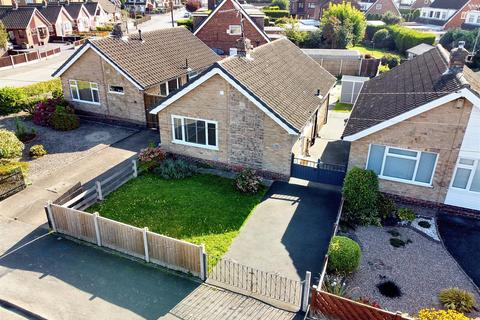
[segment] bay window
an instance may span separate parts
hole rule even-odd
[[[82,102],[95,104],[99,104],[99,100],[98,85],[92,82],[75,80],[70,80],[69,83],[72,100]]]
[[[458,159],[455,172],[451,187],[455,188],[473,192],[480,192],[480,160],[476,159],[462,158],[462,157]]]
[[[217,122],[208,120],[192,118],[174,115],[172,118],[172,134],[174,143],[190,145],[205,148],[218,150],[218,131]]]
[[[385,146],[381,145],[371,144],[367,164],[367,169],[372,170],[381,178],[389,180],[427,186],[431,186],[438,156],[436,153],[424,152]]]

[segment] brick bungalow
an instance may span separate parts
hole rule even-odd
[[[447,205],[478,210],[480,206],[480,79],[474,72],[464,65],[468,52],[462,48],[453,49],[451,55],[439,45],[429,51],[412,59],[365,83],[354,107],[343,134],[343,139],[351,142],[349,169],[355,166],[372,170],[380,177],[380,191],[411,201],[437,205]]]
[[[480,27],[480,0],[436,0],[428,6],[422,6],[420,15],[415,22],[439,26],[444,30],[461,27],[471,29]]]
[[[90,24],[93,29],[94,29],[99,26],[104,26],[109,20],[109,16],[107,12],[103,9],[102,5],[98,2],[85,2],[84,5],[90,15]]]
[[[146,126],[147,121],[146,117],[145,94],[165,96],[179,88],[197,73],[207,68],[219,59],[216,54],[189,31],[182,27],[177,27],[130,35],[124,37],[119,33],[115,36],[93,40],[89,40],[70,57],[52,76],[61,78],[64,97],[81,113],[100,118],[122,121]]]
[[[416,0],[412,3],[411,8],[411,10],[415,10],[420,9],[424,7],[427,7],[431,5],[433,1],[431,0]]]
[[[44,0],[43,4],[37,5],[39,4],[30,5],[32,4],[27,5],[37,8],[44,17],[49,21],[52,26],[49,31],[51,36],[57,36],[59,37],[72,35],[73,31],[74,20],[63,6],[54,3],[50,4]]]
[[[73,28],[75,32],[88,32],[96,27],[91,23],[92,19],[91,15],[85,7],[83,3],[77,3],[66,1],[68,2],[63,3],[64,8],[66,9],[69,14],[74,20],[74,24]]]
[[[251,40],[252,45],[256,47],[271,41],[264,31],[264,14],[257,9],[250,8],[246,9],[236,0],[223,0],[209,15],[205,14],[194,14],[194,34],[216,52],[221,55],[235,54],[237,40],[242,36],[241,17],[243,18],[243,22],[244,36]],[[236,13],[239,11],[240,15]]]
[[[381,16],[387,13],[388,12],[390,12],[395,15],[400,17],[402,15],[401,14],[397,6],[393,1],[394,0],[374,0],[376,1],[372,1],[372,3],[365,12],[366,17],[367,16]]]
[[[299,138],[312,135],[325,124],[326,120],[330,90],[337,80],[286,38],[283,38],[252,49],[248,43],[240,39],[237,54],[216,63],[181,90],[169,96],[157,107],[150,112],[158,116],[162,146],[168,152],[229,169],[238,166],[246,166],[259,170],[264,175],[280,179],[286,179],[290,176],[292,147]]]
[[[33,7],[18,7],[15,2],[12,6],[4,6],[0,7],[0,21],[2,21],[8,33],[9,37],[13,44],[29,48],[46,44],[49,40],[49,29],[51,25],[47,19],[41,14],[39,10]]]

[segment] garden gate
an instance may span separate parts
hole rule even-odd
[[[291,176],[297,178],[311,181],[340,186],[343,185],[343,181],[345,177],[346,170],[346,166],[342,165],[322,163],[320,160],[316,161],[306,160],[304,159],[292,157],[291,172]]]
[[[237,262],[227,259],[220,259],[215,266],[208,271],[207,283],[216,286],[261,300],[277,307],[291,311],[298,311],[305,305],[306,308],[307,303],[302,302],[308,298],[309,293],[304,290],[309,290],[310,274],[308,271],[304,281],[290,279],[281,275],[264,271],[248,266],[243,265]]]

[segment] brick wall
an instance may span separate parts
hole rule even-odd
[[[399,12],[397,8],[392,0],[381,0],[372,4],[368,11],[366,13],[368,16],[369,14],[374,15],[382,15],[389,11],[395,15],[399,15]],[[378,8],[376,7],[379,6]]]
[[[196,36],[209,46],[211,48],[218,48],[223,50],[228,56],[230,48],[236,48],[236,42],[240,35],[231,35],[227,33],[230,25],[240,25],[240,16],[239,18],[234,10],[233,12],[234,7],[231,1],[227,1],[207,23],[198,32]],[[244,22],[244,31],[247,38],[251,40],[252,45],[255,47],[267,43],[267,42],[260,32],[258,32],[254,25],[245,19]],[[227,10],[231,10],[233,11],[224,12]]]
[[[66,100],[70,101],[76,109],[102,117],[106,117],[130,122],[138,124],[145,124],[146,120],[143,96],[143,92],[139,90],[98,55],[89,49],[61,76],[62,86],[64,94]],[[78,80],[94,82],[98,84],[100,105],[73,101],[71,97],[69,86],[69,80]],[[109,85],[120,86],[124,87],[124,94],[117,94],[108,92]]]
[[[368,155],[369,144],[373,143],[422,151],[433,152],[439,154],[432,187],[425,187],[380,179],[380,190],[390,194],[414,198],[437,203],[443,203],[451,180],[470,114],[473,106],[467,101],[462,108],[456,109],[456,100],[375,133],[356,141],[352,142],[349,161],[349,169],[355,166],[365,168]]]
[[[161,139],[163,148],[168,152],[224,164],[228,167],[238,165],[248,166],[269,173],[276,177],[287,178],[290,174],[291,148],[298,137],[290,135],[263,112],[254,105],[245,97],[219,76],[214,76],[186,95],[175,102],[159,114],[159,122]],[[212,150],[172,143],[172,136],[171,115],[186,116],[216,121],[218,122],[218,144],[219,150]]]
[[[445,30],[453,28],[461,27],[463,23],[466,23],[466,16],[469,11],[475,10],[479,10],[480,6],[480,0],[470,0],[464,8],[456,13],[444,27]]]

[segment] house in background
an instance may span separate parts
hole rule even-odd
[[[210,66],[220,58],[216,54],[189,31],[182,27],[177,27],[130,35],[126,38],[117,30],[114,36],[94,40],[89,40],[70,57],[52,76],[60,76],[65,98],[81,113],[90,115],[102,119],[117,120],[142,125],[147,125],[147,116],[145,98],[145,94],[165,96],[187,83],[191,77]]]
[[[463,47],[455,48],[450,54],[439,45],[433,49],[404,63],[381,75],[366,82],[355,104],[343,134],[343,139],[351,142],[349,168],[358,167],[372,170],[379,176],[380,190],[403,200],[438,205],[446,205],[479,210],[480,204],[480,78],[464,64],[468,53]]]
[[[305,140],[305,145],[313,141],[317,132],[326,122],[330,91],[337,80],[286,38],[282,38],[252,49],[247,38],[238,42],[237,55],[226,58],[216,63],[179,91],[170,95],[157,107],[150,112],[158,116],[162,146],[166,151],[220,167],[230,169],[240,166],[246,166],[256,169],[264,175],[277,179],[288,179],[290,174],[293,145],[301,138]]]
[[[32,5],[27,5],[37,8],[40,12],[50,23],[52,27],[50,29],[50,36],[57,36],[59,37],[73,35],[73,28],[74,20],[69,14],[63,6],[54,3],[49,5],[47,1],[46,0],[40,5],[36,4]]]
[[[468,27],[472,28],[480,26],[480,19],[477,18],[480,16],[479,7],[480,9],[480,0],[435,0],[430,5],[422,7],[420,15],[415,22],[431,25],[439,26],[441,29],[446,30],[453,28]]]
[[[256,9],[249,5],[242,5],[236,0],[223,0],[210,14],[204,13],[193,14],[194,34],[211,48],[219,55],[232,55],[236,54],[237,40],[242,36],[241,17],[243,17],[244,36],[249,38],[254,47],[270,42],[270,40],[264,31],[264,14],[260,10]]]
[[[85,2],[84,5],[90,15],[90,25],[93,30],[97,27],[104,26],[108,21],[109,23],[109,16],[107,12],[102,7],[99,2]]]
[[[107,21],[115,21],[121,18],[121,9],[109,0],[96,0],[101,6],[104,11],[106,12],[107,16]]]
[[[66,10],[73,19],[74,20],[74,24],[73,28],[75,32],[88,32],[96,27],[91,23],[92,19],[91,15],[85,7],[83,3],[75,2],[66,2],[62,4]]]
[[[357,0],[290,0],[290,13],[299,19],[313,19],[317,20],[321,18],[325,9],[326,11],[331,4],[339,4],[343,2],[348,2],[358,9],[360,9],[360,5],[359,5]]]
[[[371,15],[372,16],[381,16],[387,13],[388,12],[392,13],[393,15],[401,17],[401,14],[397,6],[394,2],[393,0],[373,0],[366,10],[365,9],[365,14],[367,17]]]
[[[430,6],[432,4],[433,0],[416,0],[412,3],[411,8],[411,10],[415,10]]]
[[[21,46],[25,48],[30,48],[47,44],[50,36],[49,29],[51,26],[50,22],[41,14],[39,10],[33,7],[18,7],[14,0],[13,6],[0,6],[0,21],[2,21],[8,33],[10,41],[15,45]]]

